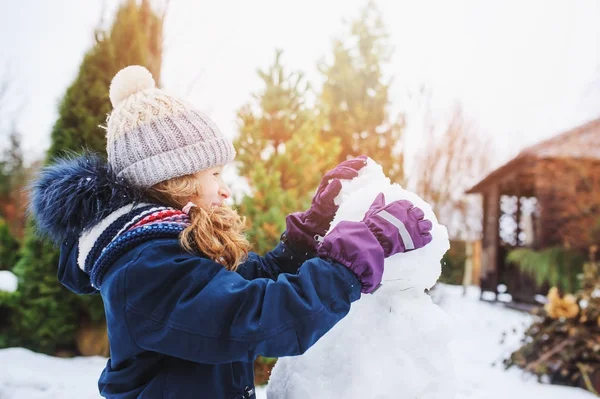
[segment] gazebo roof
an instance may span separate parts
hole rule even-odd
[[[557,159],[581,159],[600,160],[600,118],[599,118],[534,145],[526,148],[520,152],[517,156],[502,166],[492,172],[466,192],[468,194],[481,192],[484,187],[520,167],[528,161],[535,160],[552,158]]]

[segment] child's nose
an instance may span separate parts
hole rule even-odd
[[[228,186],[224,184],[222,184],[219,190],[219,194],[223,199],[227,199],[231,197],[231,192]]]

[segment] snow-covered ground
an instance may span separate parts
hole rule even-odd
[[[441,306],[455,322],[456,334],[451,344],[451,349],[454,355],[459,388],[457,399],[535,399],[539,398],[550,399],[589,399],[597,397],[583,389],[538,383],[537,378],[515,367],[505,371],[501,360],[520,346],[519,342],[524,331],[531,321],[531,317],[524,313],[507,308],[500,304],[493,304],[479,301],[479,289],[474,287],[469,290],[466,297],[462,297],[462,288],[453,286],[441,286]],[[505,331],[508,335],[501,345],[502,336]]]
[[[456,334],[451,346],[457,373],[459,393],[456,399],[592,399],[596,396],[581,389],[541,384],[533,377],[526,375],[518,369],[504,371],[501,362],[502,356],[517,347],[523,330],[531,318],[525,314],[496,305],[478,301],[479,292],[476,288],[470,289],[466,297],[461,296],[461,287],[441,286],[434,295],[455,322]],[[63,359],[37,354],[21,348],[0,349],[0,399],[80,399],[99,398],[96,387],[97,379],[107,360],[99,357]],[[258,388],[257,399],[266,399],[265,388]],[[502,333],[509,332],[504,344],[500,344]],[[377,359],[372,359],[373,366],[377,367]],[[401,391],[395,398],[403,399]]]

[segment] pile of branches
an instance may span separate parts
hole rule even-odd
[[[555,287],[550,289],[546,305],[533,311],[535,321],[525,332],[521,347],[504,360],[505,368],[517,366],[536,375],[541,382],[543,377],[548,377],[552,383],[580,387],[600,396],[600,285],[599,262],[592,261],[584,266],[583,288],[574,294],[563,294]]]

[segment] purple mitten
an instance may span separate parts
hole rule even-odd
[[[356,274],[362,285],[362,292],[371,293],[378,287],[381,282],[384,266],[384,259],[397,253],[420,248],[430,242],[432,238],[430,232],[432,224],[429,220],[425,219],[423,211],[406,200],[399,200],[386,205],[383,193],[380,193],[372,204],[361,222],[340,222],[324,239],[317,252],[319,256],[334,260],[348,267]]]
[[[316,251],[318,241],[327,231],[334,216],[337,211],[338,207],[334,202],[335,197],[338,195],[342,187],[340,179],[351,179],[357,176],[360,169],[366,165],[367,157],[363,155],[358,157],[342,162],[323,177],[315,195],[312,200],[311,207],[306,211],[293,213],[287,216],[286,221],[286,233],[287,239],[293,243],[299,243],[311,250]]]
[[[384,194],[380,192],[365,215],[363,221],[379,241],[384,251],[386,258],[400,252],[405,252],[420,248],[431,242],[432,238],[430,232],[432,228],[432,224],[430,220],[424,218],[424,212],[419,208],[414,206],[410,201],[404,200],[395,201],[385,206],[385,201]]]
[[[342,264],[347,267],[355,273],[361,283],[363,293],[371,293],[378,287],[381,281],[383,273],[385,254],[381,245],[364,222],[358,222],[342,221],[325,237],[317,249],[317,253],[319,257],[331,259]]]

